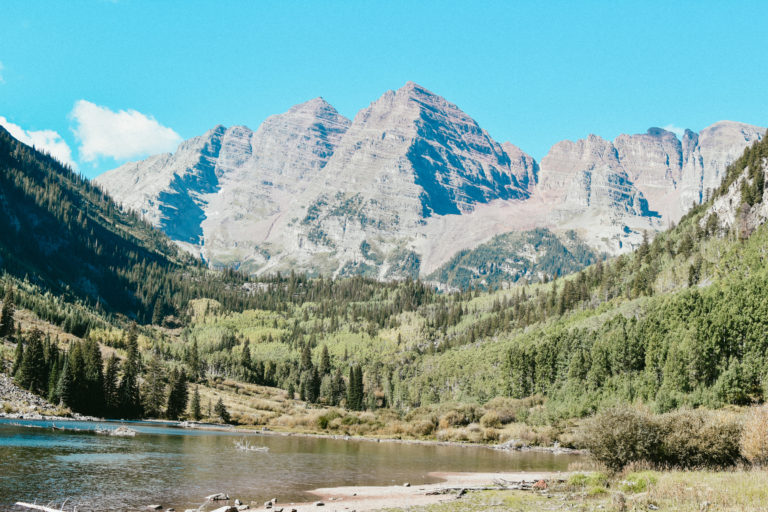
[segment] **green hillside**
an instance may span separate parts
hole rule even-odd
[[[438,269],[428,276],[427,280],[436,282],[460,289],[478,288],[485,290],[491,290],[523,280],[533,282],[551,279],[553,277],[573,273],[603,258],[582,241],[573,230],[559,235],[545,228],[534,229],[534,230],[501,234],[474,248],[461,251]]]
[[[44,297],[48,308],[75,308],[94,319],[86,339],[116,348],[123,359],[138,358],[143,398],[178,381],[181,369],[185,379],[214,387],[223,380],[244,386],[265,385],[295,392],[295,397],[320,405],[389,410],[401,420],[415,409],[450,403],[481,404],[499,398],[529,404],[502,421],[522,420],[545,425],[585,415],[612,403],[642,402],[661,412],[683,406],[710,407],[763,401],[768,393],[768,282],[765,248],[768,244],[768,227],[760,224],[768,143],[764,138],[730,168],[725,183],[709,203],[694,208],[677,226],[631,253],[605,262],[573,245],[568,250],[574,266],[595,258],[597,262],[579,272],[544,283],[518,285],[495,292],[468,291],[442,294],[417,281],[383,283],[360,277],[335,280],[293,274],[254,280],[232,272],[220,273],[185,264],[158,234],[128,215],[102,216],[114,208],[108,197],[56,210],[57,201],[45,199],[46,183],[67,181],[95,196],[100,193],[52,161],[16,145],[15,181],[3,180],[3,207],[32,230],[36,225],[20,204],[43,208],[46,232],[69,234],[68,245],[87,244],[74,252],[86,269],[58,266],[59,258],[44,258],[44,237],[32,237],[28,261],[4,239],[3,264],[10,274],[5,279],[28,297]],[[112,308],[136,306],[135,318],[145,325],[129,333],[125,323],[88,300],[70,301],[67,296],[89,297],[77,284],[82,276],[97,284],[95,296]],[[709,211],[713,203],[731,189],[739,186],[733,226]],[[87,242],[81,222],[66,212],[89,211],[84,225],[114,244]],[[19,280],[24,267],[42,269],[34,279],[50,286],[36,288]],[[120,285],[102,296],[102,278]],[[2,229],[20,239],[10,221]],[[134,244],[126,256],[117,252],[128,243]],[[7,189],[14,182],[40,184]],[[493,244],[508,243],[513,237],[502,237]],[[139,355],[129,356],[132,345],[139,349]],[[163,411],[144,408],[155,416]],[[118,370],[124,380],[128,367]]]

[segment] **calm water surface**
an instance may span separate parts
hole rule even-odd
[[[282,503],[313,500],[304,492],[313,488],[346,485],[384,485],[433,482],[426,474],[433,471],[476,472],[530,470],[565,470],[575,456],[540,453],[508,453],[489,449],[338,440],[252,434],[247,436],[251,444],[270,447],[268,452],[242,452],[235,449],[233,442],[245,436],[241,433],[196,431],[161,424],[131,423],[127,426],[140,432],[133,439],[93,434],[94,427],[116,428],[117,423],[56,422],[57,426],[84,429],[78,432],[53,430],[49,421],[0,420],[0,510],[10,510],[14,501],[59,502],[68,497],[68,505],[77,505],[78,510],[138,510],[153,502],[181,510],[198,507],[210,493],[225,492],[246,502],[255,501],[261,503],[275,496]],[[45,427],[30,428],[12,423]]]

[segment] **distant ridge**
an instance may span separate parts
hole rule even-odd
[[[762,138],[765,128],[729,121],[718,122],[696,134],[688,129],[681,140],[669,131],[653,127],[645,134],[621,135],[611,142],[595,135],[576,141],[561,141],[539,163],[511,143],[499,144],[458,106],[410,81],[397,91],[389,91],[349,121],[319,97],[267,119],[255,132],[243,126],[227,128],[221,126],[181,144],[174,154],[159,155],[109,171],[95,180],[127,208],[137,211],[188,251],[202,255],[209,263],[259,273],[291,269],[338,276],[360,274],[381,279],[428,276],[460,250],[470,250],[500,234],[544,228],[559,236],[569,230],[595,253],[619,254],[637,246],[646,234],[667,228],[721,183],[727,166],[741,154],[745,147]],[[499,255],[519,260],[520,253]]]

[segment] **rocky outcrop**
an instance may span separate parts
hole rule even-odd
[[[269,117],[255,133],[243,125],[227,128],[219,126],[201,136],[182,143],[176,153],[152,157],[142,162],[126,164],[95,179],[126,207],[140,212],[152,223],[165,231],[173,239],[192,252],[199,252],[212,263],[249,265],[256,269],[266,261],[265,252],[261,248],[277,218],[289,208],[293,199],[302,194],[327,162],[350,122],[320,97],[292,108],[286,113]]]
[[[500,144],[455,105],[411,81],[398,91],[389,91],[349,121],[319,97],[268,119],[254,132],[245,127],[217,127],[202,136],[183,143],[176,152],[125,165],[96,179],[126,207],[136,210],[190,251],[201,254],[213,265],[238,266],[253,273],[292,269],[335,275],[362,274],[383,279],[430,274],[459,250],[472,248],[500,234],[545,227],[561,234],[570,229],[597,251],[613,254],[628,250],[640,243],[644,232],[663,229],[679,219],[692,203],[702,201],[721,181],[727,165],[738,157],[746,146],[761,138],[765,129],[724,120],[696,133],[687,130],[681,140],[661,128],[650,128],[646,134],[621,135],[611,142],[593,134],[583,140],[557,142],[540,163],[510,143]]]

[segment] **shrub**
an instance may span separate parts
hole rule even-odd
[[[751,408],[747,416],[744,424],[740,441],[741,454],[751,463],[757,465],[768,465],[768,406]]]
[[[412,434],[418,436],[427,436],[433,433],[435,429],[435,425],[433,421],[427,420],[420,420],[413,423],[411,430]]]
[[[342,417],[339,411],[334,409],[329,411],[322,415],[317,418],[317,424],[318,428],[325,430],[334,419]]]
[[[462,405],[450,410],[441,416],[439,420],[439,428],[443,429],[460,426],[464,426],[477,421],[478,412],[476,407],[472,405]]]
[[[630,462],[640,460],[656,460],[660,444],[658,427],[651,417],[646,413],[637,410],[625,408],[608,409],[589,419],[582,424],[579,434],[579,444],[588,450],[596,460],[606,465],[609,470],[618,471]]]
[[[735,464],[740,460],[740,451],[739,442],[741,434],[741,426],[735,415],[699,409],[700,410],[679,410],[661,415],[658,420],[663,445],[658,462],[681,467],[723,467]]]
[[[487,428],[499,428],[502,423],[498,413],[494,411],[489,411],[483,415],[480,419],[481,425]]]

